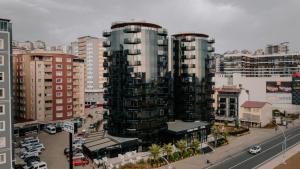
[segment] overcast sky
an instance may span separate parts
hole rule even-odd
[[[300,0],[0,0],[0,18],[8,18],[12,20],[13,26],[13,36],[15,40],[25,41],[26,40],[42,40],[51,45],[67,44],[80,36],[88,35],[101,37],[102,31],[110,28],[112,22],[121,21],[141,20],[158,24],[168,29],[169,34],[181,32],[196,32],[205,33],[216,39],[215,47],[217,52],[222,52],[235,49],[249,49],[264,48],[265,44],[289,41],[292,51],[300,51]]]

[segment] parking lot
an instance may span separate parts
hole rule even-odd
[[[40,157],[41,161],[43,161],[47,163],[48,169],[68,169],[69,167],[69,163],[68,159],[64,154],[64,149],[69,146],[69,133],[68,133],[64,131],[54,134],[51,135],[43,131],[41,131],[38,135],[38,137],[40,141],[40,143],[43,143],[45,147],[45,151],[42,152],[39,157]],[[86,117],[85,124],[84,122],[83,127],[78,129],[79,132],[85,129],[85,130],[89,127],[91,123],[94,123],[102,118],[102,110],[96,109],[88,109],[86,113],[92,115],[92,119],[91,117]],[[92,167],[91,162],[90,160],[90,164],[85,166],[73,166],[74,169],[91,169]],[[19,147],[16,149],[17,157],[16,155],[17,160],[17,164],[21,164],[24,163],[22,159],[20,159],[18,155],[20,151]]]

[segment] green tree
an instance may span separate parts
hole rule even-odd
[[[175,145],[177,145],[175,146],[179,149],[181,157],[183,158],[183,154],[186,149],[187,145],[186,147],[186,141],[184,140],[178,140]]]
[[[223,133],[223,136],[226,141],[228,141],[227,138],[229,135],[229,133],[227,131]]]
[[[167,143],[169,144],[164,144],[163,147],[163,151],[167,156],[168,161],[169,159],[169,158],[173,151],[173,148],[171,143]]]
[[[213,125],[211,128],[211,133],[213,134],[215,142],[215,147],[217,147],[217,142],[219,134],[220,134],[219,129],[216,125]]]
[[[196,139],[192,141],[191,148],[193,149],[193,153],[196,154],[198,149],[199,149],[200,145],[200,141]]]
[[[149,148],[150,156],[150,158],[151,156],[157,165],[158,158],[160,153],[160,146],[156,144],[152,144]]]

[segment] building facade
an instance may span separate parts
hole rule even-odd
[[[292,104],[296,105],[300,105],[300,74],[298,73],[296,73],[292,75]]]
[[[0,18],[0,168],[11,169],[13,168],[14,153],[12,144],[13,140],[13,114],[12,99],[13,101],[12,92],[12,51],[12,25],[9,20]]]
[[[108,122],[106,128],[110,135],[130,137],[138,137],[146,144],[155,141],[159,141],[158,135],[161,130],[167,129],[167,122],[170,111],[169,98],[168,58],[167,30],[156,24],[141,22],[125,22],[121,23],[116,23],[111,26],[111,30],[103,32],[103,36],[108,39],[102,43],[106,49],[104,56],[106,60],[104,64],[108,72],[103,75],[108,78],[105,84],[104,98],[106,102],[105,108],[108,110],[109,114]]]
[[[83,76],[84,72],[84,66],[83,68],[84,61],[72,55],[52,52],[37,53],[31,52],[31,53],[15,55],[14,58],[14,85],[15,107],[17,112],[16,117],[22,119],[29,119],[41,121],[52,121],[69,119],[84,113],[84,104],[83,100],[84,96],[83,84],[84,80]]]
[[[185,121],[199,121],[197,120],[209,121],[213,120],[213,109],[212,104],[213,102],[212,95],[214,91],[212,89],[213,84],[212,79],[213,75],[211,71],[211,62],[214,50],[213,44],[215,39],[209,39],[208,35],[197,33],[182,33],[180,34],[176,34],[172,36],[173,55],[172,53],[174,71],[173,69],[174,85],[174,109],[175,119],[179,119]]]

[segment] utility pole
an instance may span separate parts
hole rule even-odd
[[[69,162],[69,169],[73,169],[73,146],[72,148],[73,142],[72,141],[73,135],[70,131],[69,133],[69,159],[70,157]]]

